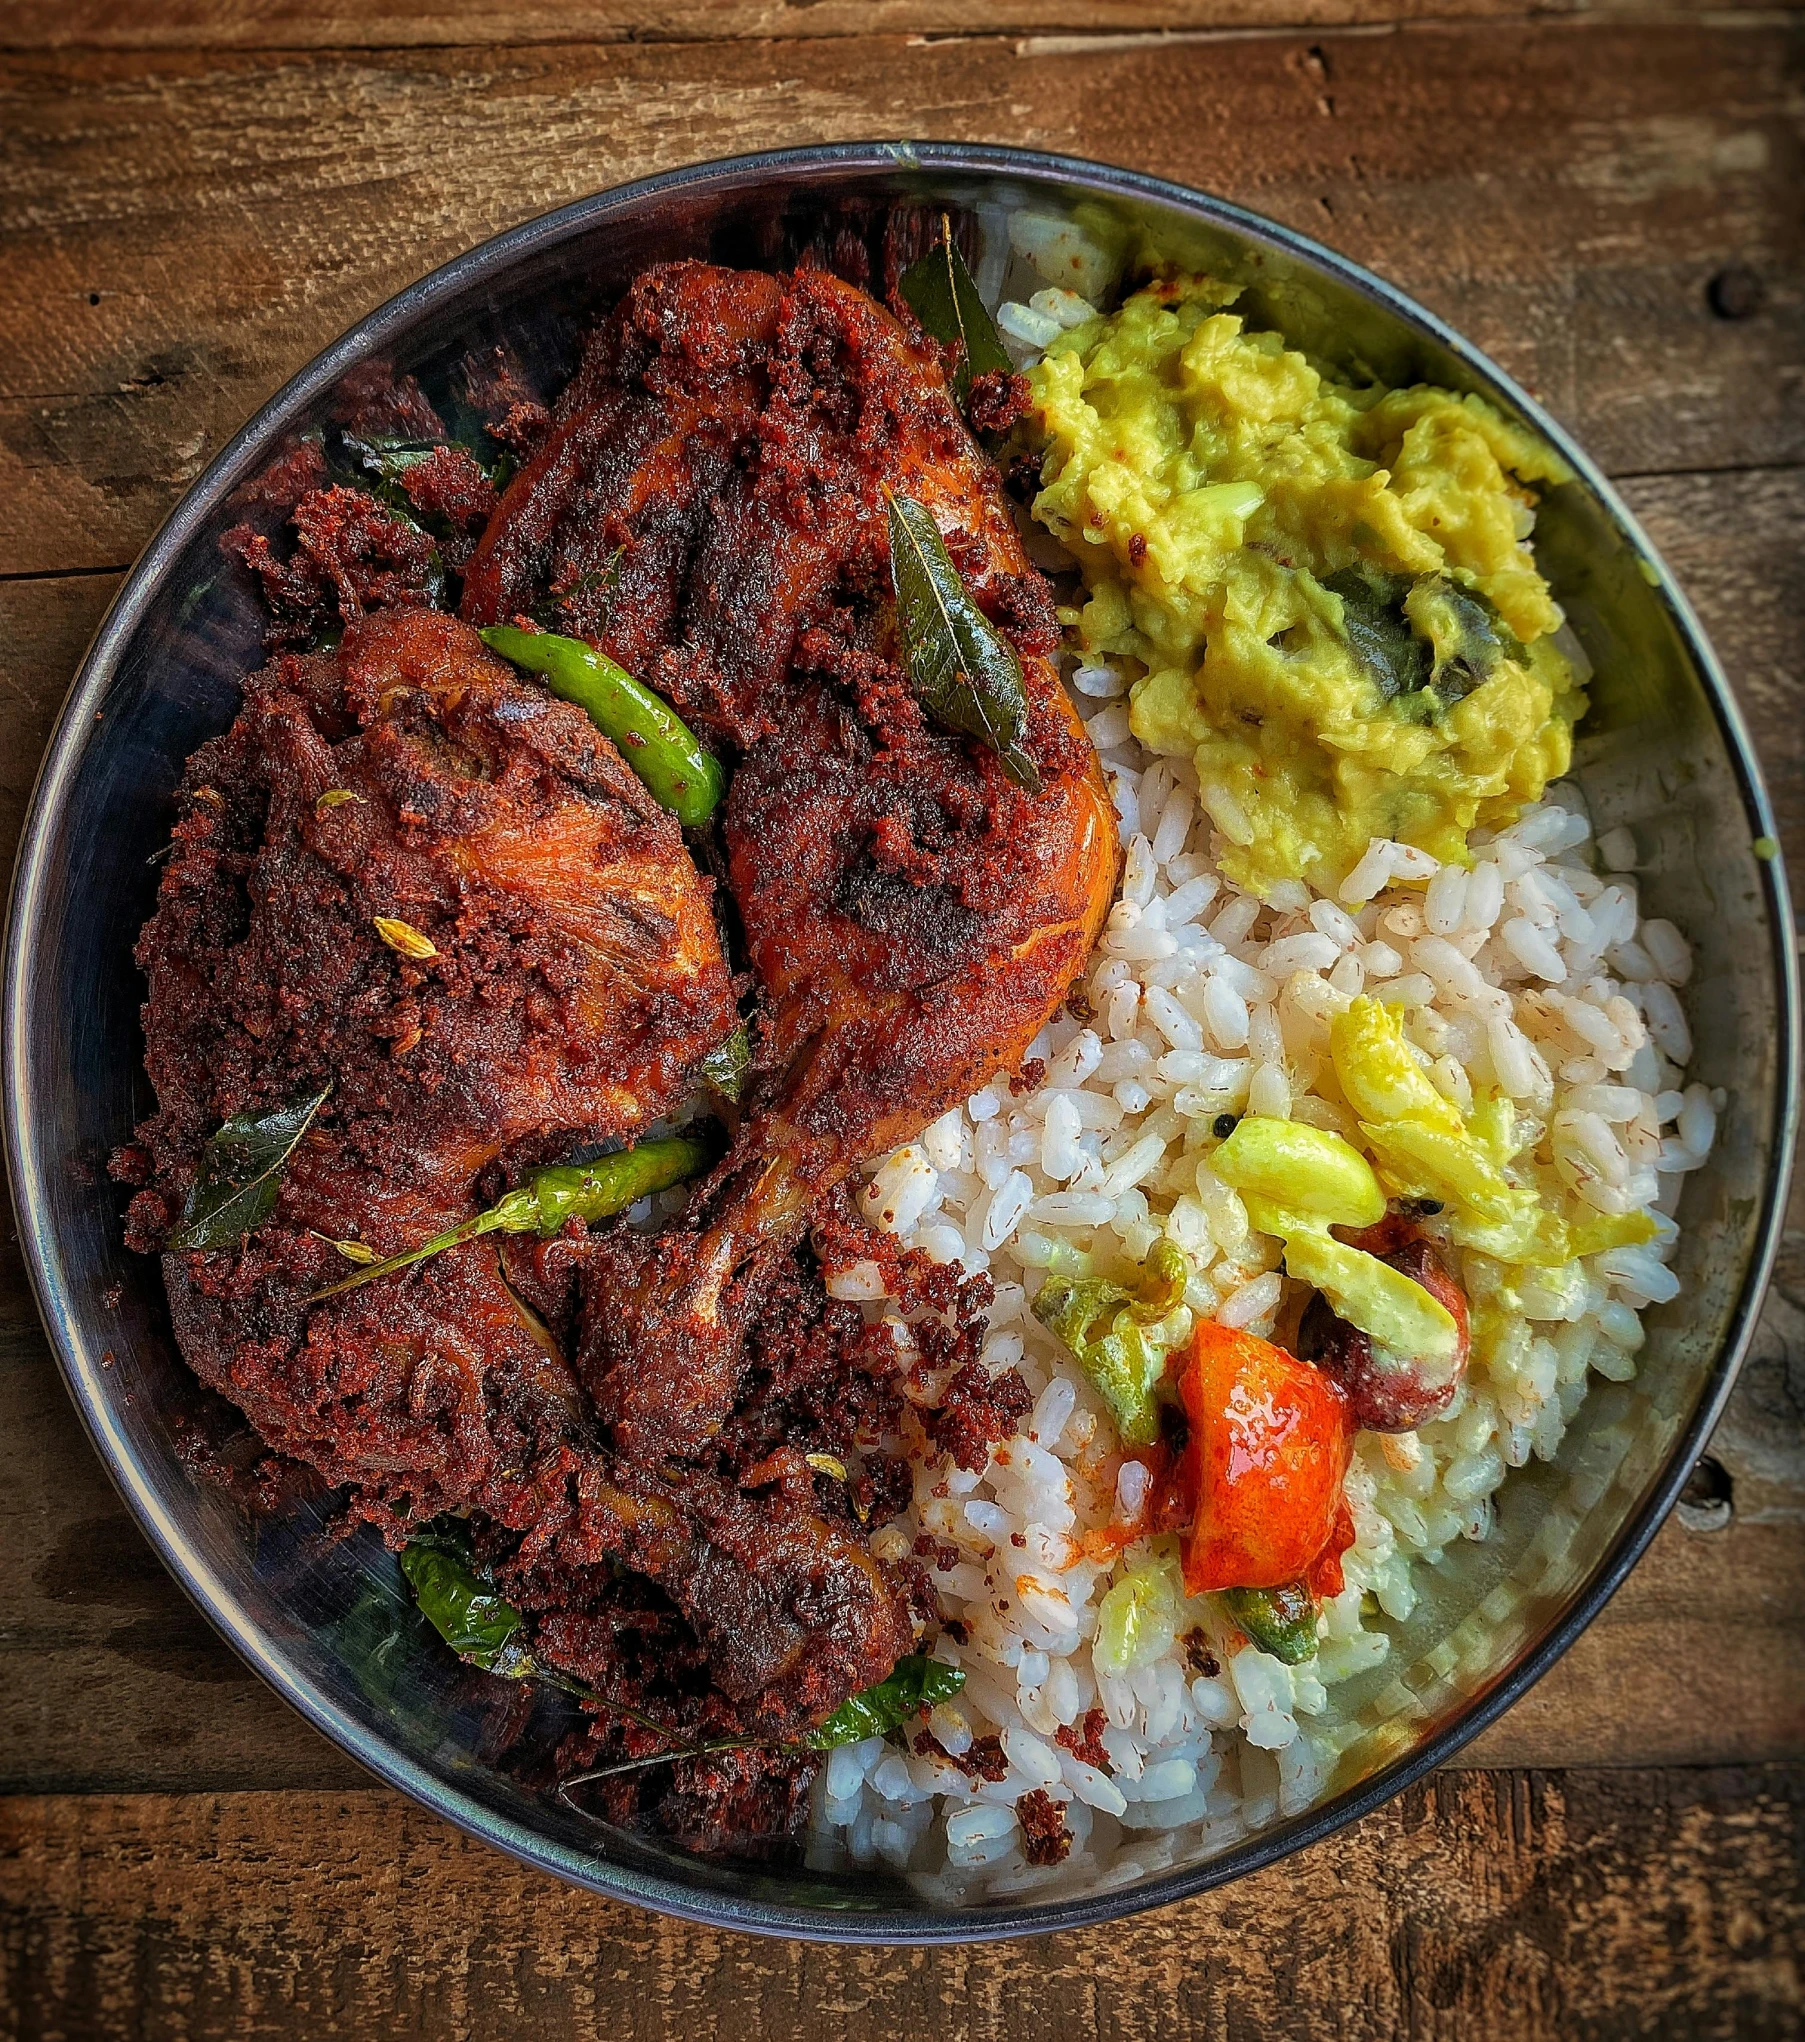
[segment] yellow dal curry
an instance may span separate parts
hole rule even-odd
[[[1464,858],[1468,829],[1506,824],[1569,765],[1572,724],[1585,702],[1553,638],[1563,618],[1528,549],[1535,484],[1568,479],[1553,451],[1476,399],[1425,386],[1398,390],[1337,384],[1281,339],[1222,309],[1235,292],[1196,277],[1157,282],[1057,340],[1030,376],[1044,453],[1036,516],[1078,556],[1088,601],[1063,615],[1089,656],[1133,663],[1132,730],[1152,750],[1194,757],[1206,808],[1227,843],[1222,865],[1236,881],[1262,894],[1286,878],[1334,886],[1377,835],[1419,845],[1443,860]]]

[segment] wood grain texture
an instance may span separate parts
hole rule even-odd
[[[357,1784],[362,1774],[242,1669],[165,1575],[116,1499],[60,1388],[10,1241],[0,1256],[0,1547],[16,1559],[0,1576],[0,1790],[262,1789]],[[1470,1762],[1487,1765],[1688,1763],[1805,1759],[1805,1191],[1797,1194],[1782,1272],[1734,1402],[1712,1447],[1734,1484],[1734,1518],[1727,1529],[1705,1533],[1672,1521],[1617,1596],[1551,1675],[1471,1748]],[[1756,731],[1794,860],[1805,860],[1805,742],[1793,706],[1805,659],[1805,468],[1643,478],[1626,484],[1631,506],[1675,567],[1721,654]],[[93,574],[0,584],[0,853],[9,859],[32,774],[66,683],[118,582]]]
[[[1522,13],[1521,0],[985,0],[963,7],[954,0],[666,0],[652,7],[639,0],[441,0],[413,7],[400,0],[321,0],[80,0],[68,7],[51,0],[13,0],[0,23],[0,49],[312,49],[481,46],[517,47],[539,43],[813,39],[876,35],[1157,36],[1252,26],[1281,26]],[[1587,0],[1562,0],[1554,12],[1581,11]]]
[[[1281,27],[1533,13],[1655,12],[1640,0],[1561,0],[1529,10],[1518,0],[975,0],[674,0],[421,0],[175,0],[12,0],[0,21],[0,49],[307,49],[529,45],[548,42],[750,40],[892,35],[1116,38],[1194,34],[1250,26]],[[1685,0],[1662,13],[1709,12],[1709,0]]]
[[[328,54],[49,55],[0,62],[0,575],[124,565],[231,430],[315,351],[404,282],[496,231],[563,201],[660,167],[757,146],[888,134],[1003,139],[1118,160],[1210,186],[1335,243],[1440,309],[1541,394],[1614,472],[1711,470],[1805,458],[1805,226],[1795,200],[1805,173],[1805,110],[1787,80],[1803,35],[1763,17],[1639,28],[1547,21],[1108,44],[884,38]],[[1766,280],[1762,308],[1738,322],[1713,316],[1706,286],[1730,262]]]
[[[1642,478],[1622,485],[1631,509],[1691,597],[1734,685],[1796,872],[1805,870],[1805,734],[1801,726],[1801,687],[1805,682],[1805,483],[1798,469],[1757,469],[1743,474]]]
[[[1677,1773],[1443,1774],[1338,1836],[1228,1890],[1095,1931],[977,1949],[891,1951],[820,1948],[720,1934],[588,1898],[511,1864],[388,1793],[19,1798],[0,1802],[0,2029],[24,2042],[179,2036],[190,2042],[337,2036],[400,2042],[498,2042],[558,2035],[579,2042],[777,2042],[828,2035],[863,2042],[950,2035],[982,2042],[1037,2035],[1049,2042],[1239,2042],[1239,2038],[1559,2038],[1653,2035],[1752,2042],[1798,2034],[1805,1772],[1723,1770]]]

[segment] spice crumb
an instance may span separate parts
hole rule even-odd
[[[1024,1854],[1031,1865],[1046,1867],[1062,1863],[1069,1853],[1072,1839],[1063,1809],[1042,1787],[1021,1796],[1016,1803],[1016,1812],[1024,1837]]]

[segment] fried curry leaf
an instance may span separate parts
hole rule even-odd
[[[932,515],[918,502],[886,490],[892,570],[903,664],[926,709],[943,724],[979,739],[997,753],[1009,778],[1032,793],[1039,790],[1039,775],[1024,746],[1029,714],[1021,667],[1014,649],[978,607],[952,563]]]
[[[966,402],[973,378],[998,371],[1009,373],[1013,365],[953,236],[949,216],[941,214],[941,239],[900,277],[899,291],[929,335],[959,351],[951,381],[960,404]]]
[[[535,1661],[515,1637],[525,1621],[520,1611],[498,1594],[451,1545],[450,1539],[416,1538],[400,1553],[400,1564],[423,1614],[448,1645],[462,1658],[481,1669],[511,1679],[523,1679],[536,1672]]]
[[[352,1607],[333,1626],[338,1653],[366,1696],[380,1707],[395,1708],[410,1668],[425,1642],[417,1613],[397,1593],[392,1584],[364,1576]]]
[[[346,433],[341,436],[345,449],[385,484],[401,486],[407,473],[446,447],[467,453],[498,493],[504,485],[512,465],[505,453],[498,459],[487,458],[487,449],[482,443],[481,429],[473,424],[469,439],[459,435],[443,440],[410,439],[383,435],[361,437]]]
[[[368,469],[386,482],[399,483],[405,474],[426,460],[446,442],[436,441],[414,441],[378,436],[366,439],[347,433],[342,436],[346,449]]]
[[[886,1679],[849,1698],[801,1742],[811,1749],[825,1750],[887,1733],[902,1726],[919,1712],[951,1697],[965,1686],[965,1671],[923,1653],[902,1657]]]
[[[1385,702],[1420,689],[1430,680],[1431,647],[1415,633],[1402,608],[1411,586],[1404,577],[1350,567],[1323,578],[1321,586],[1341,599],[1342,613],[1341,634]]]
[[[1386,703],[1417,694],[1413,712],[1430,718],[1457,704],[1492,675],[1502,660],[1522,656],[1522,647],[1484,595],[1437,575],[1410,579],[1369,567],[1352,567],[1323,578],[1321,586],[1341,599],[1341,634]]]
[[[239,1114],[227,1120],[207,1144],[179,1224],[166,1245],[173,1250],[218,1250],[237,1244],[267,1219],[279,1196],[282,1171],[332,1088],[328,1085],[309,1098],[261,1115]]]
[[[750,1037],[743,1021],[699,1060],[698,1069],[706,1081],[727,1100],[737,1104],[743,1095],[751,1061]]]
[[[486,445],[481,427],[472,419],[469,439],[460,434],[444,440],[417,439],[377,434],[361,437],[347,432],[340,435],[344,452],[353,463],[349,478],[353,487],[365,488],[383,504],[440,542],[453,536],[453,528],[444,516],[424,511],[408,491],[406,477],[436,453],[449,449],[467,454],[498,497],[513,472],[512,458],[504,451],[494,457]],[[431,597],[434,608],[442,606],[442,582]]]

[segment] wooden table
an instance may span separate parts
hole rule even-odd
[[[226,435],[320,346],[403,283],[490,234],[570,198],[658,168],[771,143],[909,135],[1012,141],[1127,163],[1212,188],[1332,242],[1455,321],[1549,403],[1614,474],[1703,613],[1750,717],[1794,856],[1805,851],[1805,238],[1799,14],[1488,0],[404,0],[400,0],[11,0],[0,20],[0,820],[10,850],[52,715],[123,570]],[[0,1296],[0,2029],[30,2038],[145,2037],[1004,2037],[1775,2035],[1800,2033],[1805,1721],[1805,1233],[1794,1230],[1743,1382],[1711,1450],[1733,1490],[1729,1525],[1675,1521],[1569,1658],[1450,1771],[1339,1837],[1224,1892],[1096,1933],[966,1952],[839,1952],[713,1935],[575,1894],[470,1844],[367,1779],[249,1677],[183,1600],[124,1515],[65,1401],[11,1246]]]

